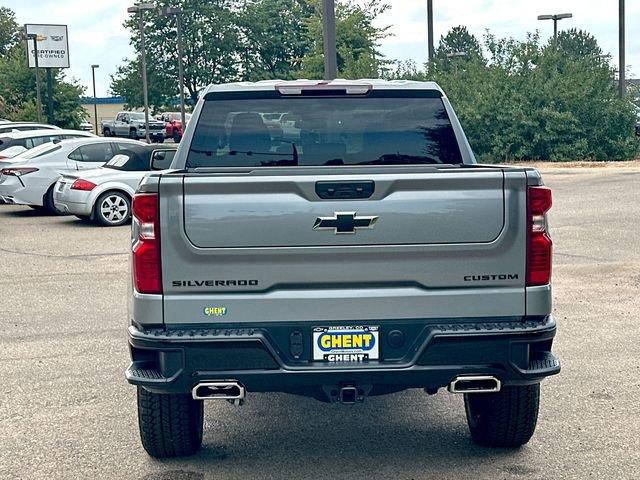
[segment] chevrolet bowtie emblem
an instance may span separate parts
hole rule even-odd
[[[372,229],[379,217],[375,216],[358,216],[356,212],[336,212],[334,217],[319,217],[317,218],[313,227],[314,230],[324,230],[333,229],[335,234],[355,234],[357,229]]]

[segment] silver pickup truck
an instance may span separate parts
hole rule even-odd
[[[324,402],[359,403],[370,397],[417,387],[432,395],[442,388],[463,394],[471,437],[482,446],[517,447],[529,441],[536,427],[541,379],[560,372],[560,364],[551,352],[556,325],[551,313],[551,247],[546,216],[553,200],[535,168],[478,165],[449,101],[437,84],[405,81],[331,81],[271,81],[210,86],[202,95],[170,171],[153,173],[143,180],[133,200],[132,267],[129,338],[132,362],[126,372],[127,380],[138,387],[139,427],[144,448],[155,458],[195,453],[202,443],[203,401],[226,400],[239,405],[256,392],[284,392],[313,397]],[[287,125],[265,125],[265,118],[286,118]]]
[[[138,140],[146,137],[146,131],[145,114],[142,112],[125,111],[117,113],[113,121],[101,121],[101,134],[106,137],[125,137]],[[161,143],[165,140],[165,122],[149,117],[149,140]]]

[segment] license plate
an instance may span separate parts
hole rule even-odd
[[[331,327],[313,327],[313,361],[338,362],[359,362],[379,359],[379,330],[377,326],[335,326]]]
[[[58,192],[62,192],[63,191],[65,187],[65,183],[59,183],[58,186],[57,190]]]

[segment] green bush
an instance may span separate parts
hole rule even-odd
[[[400,65],[394,76],[407,78],[435,80],[442,86],[454,106],[479,161],[496,162],[523,160],[621,160],[633,158],[638,154],[639,143],[634,134],[635,114],[630,98],[620,98],[609,57],[603,55],[594,37],[584,31],[571,30],[559,33],[558,40],[542,44],[537,34],[529,35],[526,40],[502,39],[486,34],[481,49],[478,41],[462,27],[457,27],[441,39],[434,62],[422,72],[410,64]]]

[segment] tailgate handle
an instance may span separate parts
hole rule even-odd
[[[322,199],[336,200],[337,199],[365,199],[371,197],[375,189],[375,185],[374,181],[358,181],[354,182],[350,181],[345,181],[343,182],[316,182],[315,187],[316,194]]]

